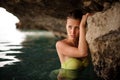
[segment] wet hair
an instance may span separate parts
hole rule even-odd
[[[78,9],[73,9],[75,10],[70,11],[67,16],[67,18],[71,18],[81,20],[82,19],[82,15],[83,15],[82,11]]]

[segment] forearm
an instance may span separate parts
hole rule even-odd
[[[88,52],[87,54],[88,49],[86,39],[85,35],[86,37],[86,33],[85,26],[80,25],[80,29],[79,38],[79,43],[78,48],[80,52],[81,55],[86,56],[87,56]]]
[[[79,28],[80,26],[79,39],[78,50],[79,50],[81,55],[83,56],[87,56],[88,54],[88,48],[86,40],[86,28],[85,30],[86,26],[86,23],[88,15],[88,14],[84,15],[83,16],[81,22]]]

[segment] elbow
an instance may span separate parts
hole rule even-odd
[[[88,56],[88,52],[87,51],[84,51],[80,52],[79,58],[80,57],[87,57]]]
[[[81,56],[82,57],[87,57],[88,55],[88,49],[89,48],[85,47],[81,49],[79,49]]]
[[[88,52],[81,52],[81,57],[87,57],[88,56]]]
[[[87,57],[88,55],[88,53],[86,52],[85,53],[84,52],[82,56],[84,57]]]

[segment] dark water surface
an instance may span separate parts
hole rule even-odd
[[[7,38],[3,39],[0,38],[0,80],[57,80],[57,75],[52,74],[52,76],[50,76],[51,72],[55,70],[55,69],[59,69],[60,65],[58,57],[56,52],[55,45],[55,44],[57,40],[51,33],[42,31],[36,31],[38,32],[33,31],[31,32],[27,32],[21,33],[23,32],[19,33],[23,35],[16,35],[10,38],[6,39]],[[58,79],[61,80],[98,80],[98,77],[97,79],[95,74],[94,74],[92,66],[90,66],[84,70],[81,76],[83,76],[79,79]],[[53,77],[53,79],[49,78],[52,77]]]
[[[60,66],[59,63],[58,57],[56,53],[55,46],[56,38],[50,36],[51,33],[47,33],[49,35],[47,36],[42,34],[47,34],[46,33],[46,32],[41,33],[37,32],[33,32],[31,33],[27,33],[30,35],[27,35],[21,44],[13,43],[8,39],[0,41],[1,48],[0,51],[0,80],[50,80],[49,76],[48,76],[51,71],[52,70],[58,68]],[[16,38],[15,40],[17,40]],[[14,62],[16,63],[13,63]]]

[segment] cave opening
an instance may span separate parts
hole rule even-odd
[[[19,19],[11,13],[8,12],[8,10],[7,12],[5,8],[0,7],[0,32],[3,33],[4,31],[4,33],[12,30],[16,30],[16,25],[15,24],[19,22]]]
[[[16,23],[20,22],[19,21],[19,19],[11,13],[8,12],[8,10],[7,12],[5,8],[0,7],[0,41],[1,43],[6,42],[14,43],[18,44],[22,41],[20,40],[23,39],[24,35],[21,33],[22,32],[17,29],[16,28]]]

